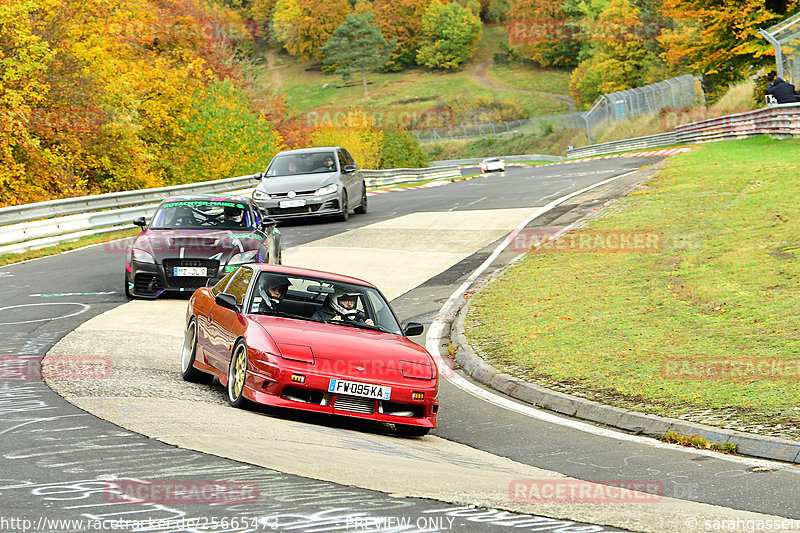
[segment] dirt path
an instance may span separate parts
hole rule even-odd
[[[277,62],[276,52],[272,49],[265,50],[264,56],[266,60],[271,82],[275,89],[279,89],[281,85],[282,79]]]
[[[473,67],[470,71],[470,78],[476,83],[484,87],[496,90],[511,92],[531,94],[550,97],[554,98],[567,104],[570,113],[575,111],[575,103],[573,99],[565,95],[549,93],[538,91],[531,91],[514,88],[499,84],[490,78],[488,74],[488,69],[492,62],[492,59],[486,59]]]

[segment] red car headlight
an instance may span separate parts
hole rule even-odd
[[[410,361],[400,361],[402,374],[406,378],[430,380],[434,376],[432,367],[430,365],[426,364],[415,363]]]
[[[314,357],[313,352],[310,346],[289,344],[279,344],[280,354],[282,358],[314,364]]]

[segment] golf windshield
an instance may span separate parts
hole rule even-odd
[[[316,152],[314,153],[290,154],[276,156],[269,166],[265,175],[269,178],[276,177],[298,175],[337,172],[337,166],[335,152]]]

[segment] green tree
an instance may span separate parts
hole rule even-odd
[[[418,64],[429,68],[450,69],[455,69],[462,63],[470,59],[474,53],[482,33],[482,24],[479,18],[471,11],[454,2],[446,4],[437,1],[431,4],[422,19],[421,24],[420,46],[416,56]]]
[[[182,183],[232,177],[265,168],[271,159],[282,147],[280,137],[263,117],[252,111],[243,91],[235,87],[230,80],[213,82],[195,95],[190,104],[189,114],[182,121],[183,139],[173,147],[171,154],[172,163],[169,169],[169,183]]]
[[[397,47],[397,40],[393,39],[389,44],[381,33],[380,26],[372,24],[373,16],[371,12],[361,14],[350,14],[336,30],[334,35],[321,49],[324,59],[323,63],[346,80],[352,73],[361,73],[364,97],[368,94],[366,72],[381,69],[389,58],[391,52]]]
[[[487,21],[495,23],[501,23],[506,22],[508,12],[510,7],[508,0],[492,0],[490,1],[486,16]]]
[[[383,133],[383,143],[380,154],[380,168],[384,169],[399,168],[422,168],[427,167],[427,159],[420,146],[418,139],[414,137],[407,132],[402,130],[390,130]]]

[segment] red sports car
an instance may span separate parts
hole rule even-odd
[[[423,325],[411,322],[401,327],[389,304],[375,286],[359,279],[313,270],[267,264],[247,264],[228,274],[213,287],[200,288],[192,295],[187,312],[187,327],[182,356],[182,376],[187,381],[208,382],[216,375],[226,388],[229,403],[238,408],[249,400],[261,404],[370,419],[394,424],[399,434],[420,437],[436,426],[438,406],[438,370],[429,352],[406,337],[423,334]]]

